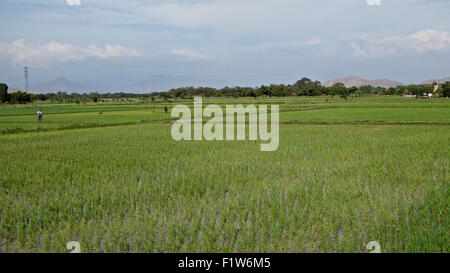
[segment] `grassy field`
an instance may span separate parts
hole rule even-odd
[[[195,142],[174,142],[170,133],[172,122],[169,114],[164,113],[164,105],[193,104],[191,100],[166,102],[117,104],[0,106],[0,252],[67,252],[66,245],[68,241],[79,241],[84,252],[365,252],[368,241],[379,241],[383,252],[449,252],[449,219],[450,103],[447,99],[411,100],[395,97],[369,97],[345,100],[333,98],[231,99],[204,99],[204,104],[280,104],[280,148],[275,152],[261,152],[259,141]],[[38,127],[36,113],[39,106],[44,110],[44,123]]]

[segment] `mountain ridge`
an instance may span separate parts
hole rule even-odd
[[[435,82],[438,84],[442,84],[446,82],[450,82],[450,77],[445,77],[447,78],[443,78],[434,80],[429,80],[423,83],[426,84],[431,84]]]
[[[388,79],[380,79],[370,80],[358,77],[353,76],[349,76],[349,77],[340,78],[331,80],[326,82],[324,86],[328,87],[333,85],[337,83],[341,83],[345,85],[347,88],[355,86],[358,87],[370,85],[376,87],[382,87],[386,88],[395,87],[403,84],[399,82]]]

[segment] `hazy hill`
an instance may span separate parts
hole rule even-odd
[[[446,82],[450,82],[450,77],[448,77],[444,78],[435,80],[430,80],[425,82],[425,84],[431,84],[435,82],[439,84],[442,84]]]
[[[153,75],[146,78],[146,79],[126,87],[127,91],[134,92],[146,92],[165,91],[173,88],[192,85],[192,81],[187,77],[178,76],[158,75]]]
[[[114,85],[102,83],[84,83],[72,81],[65,77],[61,77],[45,82],[30,85],[30,92],[46,93],[49,92],[55,93],[59,91],[70,93],[75,92],[79,93],[98,92],[145,92],[166,91],[172,88],[191,86],[209,86],[214,87],[225,86],[224,82],[219,79],[212,77],[195,77],[159,75],[152,75],[142,81],[128,85]],[[336,83],[343,83],[346,87],[370,85],[376,87],[395,87],[403,84],[399,82],[387,79],[382,79],[370,80],[357,77],[345,77],[328,81],[323,85],[330,86]],[[450,80],[450,76],[446,78],[426,81],[425,84],[429,84],[436,82],[440,84]],[[18,90],[23,90],[23,88],[18,88],[10,87],[9,92],[14,92]]]
[[[357,77],[344,77],[346,78],[342,78],[331,80],[325,83],[325,86],[331,86],[334,84],[339,83],[343,83],[346,87],[350,87],[355,86],[357,87],[369,85],[376,87],[385,87],[383,88],[395,87],[401,85],[402,85],[402,83],[395,81],[387,79],[383,79],[369,80]]]
[[[60,77],[49,81],[32,85],[31,86],[31,90],[39,92],[58,92],[58,91],[71,93],[69,92],[83,92],[92,91],[92,90],[88,85],[72,81],[69,80],[64,77]]]
[[[41,93],[45,93],[50,92],[54,93],[60,91],[70,93],[75,92],[79,93],[98,92],[140,92],[145,93],[159,91],[166,91],[172,88],[191,86],[210,86],[214,87],[218,85],[222,85],[222,80],[211,77],[173,76],[163,75],[152,75],[141,81],[131,84],[115,84],[101,82],[91,83],[84,83],[72,81],[64,77],[60,77],[50,81],[31,85],[30,90]]]

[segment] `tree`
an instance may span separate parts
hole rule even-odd
[[[19,92],[17,92],[10,94],[10,102],[13,104],[24,104],[30,102],[31,102],[31,98],[29,94],[25,92],[17,91]]]
[[[364,95],[370,95],[372,93],[373,87],[369,85],[364,85],[366,86],[362,86],[358,88],[359,93],[361,96]]]
[[[434,87],[431,85],[415,85],[411,84],[413,85],[408,85],[407,88],[409,94],[416,95],[417,98],[419,98],[423,96],[426,96],[434,91]]]
[[[353,86],[348,90],[349,94],[354,96],[358,94],[358,88],[355,86]]]
[[[36,98],[41,101],[46,101],[48,98],[46,94],[38,94],[37,93]]]
[[[329,88],[329,94],[334,96],[337,95],[344,99],[348,99],[347,98],[349,94],[349,90],[346,88],[344,84],[340,83],[337,83],[335,84]]]
[[[92,93],[89,94],[91,95],[89,95],[91,99],[94,103],[97,103],[98,101],[99,94],[96,92]]]
[[[396,88],[392,87],[391,87],[387,89],[385,93],[387,95],[395,95],[396,91]]]
[[[314,81],[314,82],[308,78],[304,77],[298,81],[292,86],[293,92],[294,93],[298,96],[317,96],[321,94],[322,92],[322,87],[320,82],[318,81]]]
[[[445,83],[441,85],[442,91],[442,96],[445,97],[450,97],[450,82],[445,82]]]
[[[343,99],[347,100],[349,95],[350,94],[349,89],[344,86],[342,87],[341,87],[337,89],[337,93],[336,94]]]
[[[407,91],[407,88],[403,86],[398,86],[394,89],[396,89],[395,92],[396,96],[397,95],[403,96]]]
[[[407,92],[412,95],[418,96],[418,97],[422,96],[422,91],[418,85],[417,85],[412,84],[407,86]]]
[[[260,93],[266,96],[270,96],[269,97],[273,95],[271,88],[268,87],[264,85],[262,85],[259,89],[259,93]]]
[[[0,102],[3,103],[7,102],[8,100],[8,92],[7,94],[8,86],[4,83],[0,83]]]

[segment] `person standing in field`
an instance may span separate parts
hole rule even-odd
[[[41,109],[40,108],[37,112],[38,118],[38,122],[39,124],[42,123],[42,116],[43,114]]]
[[[168,108],[166,104],[164,107],[165,114],[166,113],[168,113]]]

